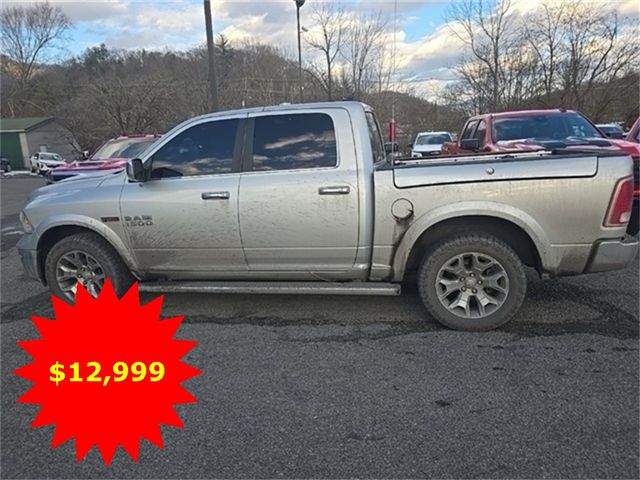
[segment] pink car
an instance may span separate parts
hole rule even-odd
[[[99,147],[88,160],[75,161],[63,166],[51,170],[47,175],[47,183],[54,183],[62,180],[80,175],[99,175],[125,168],[126,164],[130,159],[135,158],[145,151],[149,146],[157,140],[161,135],[154,135],[128,136],[123,136],[109,140]]]

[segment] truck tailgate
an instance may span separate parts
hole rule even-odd
[[[596,175],[598,167],[598,157],[594,155],[572,155],[564,157],[559,156],[535,158],[517,158],[507,159],[451,161],[433,162],[425,161],[409,162],[394,169],[394,183],[397,188],[408,188],[422,186],[482,182],[524,180],[531,179],[591,177]]]

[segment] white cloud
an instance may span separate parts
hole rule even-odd
[[[637,20],[640,16],[640,4],[638,0],[621,0],[617,9],[620,14],[625,15],[634,16]]]
[[[129,2],[122,0],[104,0],[85,2],[80,1],[58,0],[49,0],[50,4],[59,6],[69,17],[73,23],[82,22],[89,22],[117,16],[125,15],[128,11]],[[34,4],[33,0],[16,0],[2,3],[3,7],[11,5],[25,5]]]
[[[162,34],[168,31],[172,33],[176,33],[176,31],[191,33],[202,29],[204,22],[203,10],[201,5],[185,5],[178,9],[144,9],[136,14],[135,19],[136,25],[141,28],[147,30],[151,30]]]

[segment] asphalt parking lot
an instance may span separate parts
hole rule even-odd
[[[50,450],[52,427],[30,429],[37,407],[15,402],[30,384],[11,373],[30,359],[15,343],[38,336],[28,317],[32,315],[51,317],[50,298],[43,287],[24,278],[15,245],[19,236],[18,213],[29,191],[43,183],[38,177],[0,179],[2,207],[1,286],[1,475],[5,478],[121,478],[272,477],[603,478],[639,478],[639,376],[638,263],[620,272],[543,281],[531,277],[527,299],[518,318],[501,331],[477,334],[446,331],[427,318],[416,293],[409,288],[401,297],[339,297],[167,295],[163,315],[187,315],[179,336],[200,341],[186,360],[204,372],[186,384],[200,402],[177,407],[186,429],[162,428],[166,447],[162,450],[143,442],[138,465],[119,449],[110,468],[105,468],[95,448],[80,465],[76,463],[72,441]]]

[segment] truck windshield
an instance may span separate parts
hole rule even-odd
[[[111,140],[107,142],[94,153],[90,159],[90,161],[98,161],[117,158],[127,159],[131,159],[136,157],[144,151],[149,146],[156,141],[155,136],[143,139],[136,138]]]
[[[41,151],[40,155],[40,159],[45,160],[54,160],[61,161],[62,159],[63,158],[59,155],[54,153],[42,153]]]
[[[495,118],[493,124],[493,134],[495,141],[504,141],[528,139],[540,139],[561,140],[569,137],[602,138],[601,133],[581,115],[574,113],[556,113],[545,115],[546,114],[517,117]]]
[[[450,136],[445,134],[424,134],[418,136],[416,140],[415,145],[440,145],[447,142],[450,142],[451,140]]]

